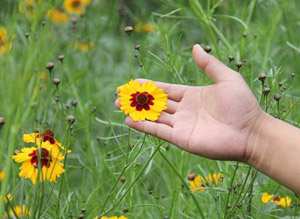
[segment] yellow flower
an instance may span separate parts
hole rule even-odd
[[[118,92],[120,104],[120,108],[125,114],[130,116],[134,121],[148,120],[152,121],[156,121],[159,117],[161,112],[166,109],[167,105],[167,94],[161,89],[156,86],[152,81],[146,82],[141,84],[140,82],[132,80],[128,83],[119,87]]]
[[[23,217],[30,216],[30,210],[24,205],[18,205],[16,206],[12,209],[11,209],[9,213],[11,215],[9,216],[13,218],[17,217],[18,218]]]
[[[28,134],[24,134],[23,137],[23,141],[26,143],[33,143],[37,145],[39,147],[42,143],[46,142],[53,146],[57,146],[56,147],[64,150],[64,148],[60,142],[56,139],[55,138],[54,134],[50,129],[46,130],[42,133],[38,132],[38,131]]]
[[[1,170],[0,171],[0,181],[3,181],[5,177],[5,172]]]
[[[224,179],[224,175],[221,173],[212,173],[205,177],[206,181],[210,184],[216,185],[220,184],[223,180]]]
[[[60,152],[58,147],[54,146],[48,142],[41,142],[40,147],[29,147],[21,149],[22,150],[12,157],[13,160],[18,163],[22,163],[20,169],[19,176],[31,180],[34,185],[37,180],[41,181],[45,181],[56,182],[57,178],[64,172],[64,166],[62,162],[64,160],[64,156]]]
[[[41,1],[39,0],[21,0],[19,4],[19,11],[27,17],[30,18],[34,16],[36,12],[38,3]]]
[[[64,7],[67,12],[71,14],[75,14],[80,15],[84,14],[86,7],[90,4],[91,0],[65,0],[64,3]]]
[[[203,180],[201,176],[198,175],[196,176],[192,179],[189,180],[189,186],[191,191],[194,192],[204,192],[205,190],[205,186],[203,182]]]
[[[69,18],[69,16],[61,10],[59,9],[52,9],[48,11],[47,15],[50,20],[54,23],[59,24],[63,24],[67,22],[68,22]]]
[[[10,40],[9,39],[8,34],[6,28],[2,27],[0,27],[0,55],[2,55],[10,51],[12,46],[12,44]]]
[[[267,203],[271,201],[273,197],[274,196],[266,192],[262,194],[261,199],[262,203],[266,204]]]
[[[271,201],[279,207],[283,208],[287,208],[291,206],[292,202],[291,198],[287,196],[285,197],[276,196],[272,199],[273,200]]]
[[[89,51],[95,47],[95,44],[91,42],[77,42],[74,44],[74,48],[84,53]]]
[[[137,32],[142,32],[146,33],[155,32],[155,25],[151,23],[146,23],[140,22],[136,24],[134,28],[134,31]]]

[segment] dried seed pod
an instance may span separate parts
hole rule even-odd
[[[71,100],[71,103],[70,103],[72,107],[76,108],[78,104],[79,103],[75,100]]]
[[[59,85],[61,82],[59,78],[54,78],[53,81],[52,81],[55,86],[59,86]]]
[[[124,29],[124,30],[126,33],[130,33],[135,29],[131,26],[126,26]]]
[[[125,176],[121,176],[120,178],[120,182],[123,183],[125,183],[126,179]]]
[[[0,128],[5,125],[5,118],[4,117],[0,117]]]
[[[62,54],[58,56],[58,60],[62,63],[64,60],[64,55]]]
[[[263,91],[263,95],[268,96],[268,95],[270,92],[270,88],[268,87],[264,87]]]
[[[275,94],[273,98],[274,98],[275,101],[279,101],[281,99],[281,95],[277,93],[278,94]]]
[[[72,115],[68,115],[67,118],[67,122],[71,125],[73,125],[74,124],[76,120],[74,116]]]
[[[136,44],[134,48],[137,50],[140,50],[140,46],[141,48],[140,44]]]
[[[258,78],[263,84],[266,78],[267,77],[265,73],[264,72],[260,74]]]
[[[243,63],[239,61],[239,62],[236,63],[237,70],[240,71],[240,70],[243,65]]]
[[[205,52],[209,53],[213,50],[212,49],[211,47],[207,45],[207,46],[204,47]]]
[[[234,57],[230,55],[229,57],[228,55],[228,58],[229,62],[233,62],[234,61]]]
[[[190,173],[189,173],[187,177],[189,181],[193,181],[196,177],[196,174],[192,172]]]
[[[54,67],[55,66],[53,62],[49,62],[46,66],[46,68],[49,72],[53,72],[52,71]]]

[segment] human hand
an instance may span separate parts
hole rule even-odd
[[[165,90],[168,95],[168,107],[166,111],[161,114],[157,122],[145,121],[134,122],[128,116],[124,122],[130,127],[149,134],[156,136],[176,145],[185,150],[203,156],[214,159],[247,161],[251,153],[251,146],[248,145],[249,139],[255,126],[264,114],[259,106],[255,97],[252,93],[240,74],[229,68],[214,57],[203,50],[198,44],[193,47],[193,56],[196,63],[215,83],[207,86],[188,86],[155,82],[157,86]],[[118,99],[115,104],[119,106]]]

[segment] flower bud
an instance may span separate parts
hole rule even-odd
[[[53,72],[52,71],[54,67],[55,66],[53,62],[49,62],[46,67],[46,68],[49,72]]]
[[[189,173],[187,178],[188,178],[189,181],[193,181],[196,177],[196,174],[192,172],[190,173]]]
[[[52,81],[55,86],[59,86],[59,85],[61,82],[59,78],[54,78],[53,81]]]
[[[74,116],[72,115],[68,115],[67,118],[67,122],[71,125],[73,125],[74,124],[76,120]]]
[[[124,29],[125,32],[128,33],[132,32],[134,29],[132,26],[126,26]]]
[[[5,118],[4,117],[0,117],[0,128],[5,125]]]

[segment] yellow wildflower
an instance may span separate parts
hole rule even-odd
[[[2,27],[0,27],[0,55],[2,55],[10,51],[12,47],[12,44],[10,40],[9,39],[8,34],[6,28]]]
[[[52,9],[48,11],[47,15],[48,17],[53,23],[58,24],[63,24],[67,22],[68,22],[69,18],[69,16],[63,11],[59,9]]]
[[[224,179],[224,175],[221,173],[212,173],[205,177],[206,181],[210,184],[216,185],[220,184],[223,180]]]
[[[198,175],[196,175],[193,179],[189,179],[189,186],[191,191],[194,192],[204,192],[205,190],[205,185],[204,185],[202,177]]]
[[[91,0],[65,0],[64,3],[64,7],[67,12],[71,14],[75,14],[80,15],[84,14],[85,11],[87,6],[91,3]]]
[[[19,176],[31,180],[34,185],[38,179],[40,181],[45,181],[56,182],[57,178],[64,172],[64,166],[62,162],[65,156],[60,153],[59,148],[54,146],[48,142],[42,142],[39,147],[32,147],[22,148],[20,152],[19,152],[11,158],[18,163],[22,163],[20,169]]]
[[[266,204],[267,203],[271,201],[273,197],[274,196],[266,192],[262,194],[261,199],[262,203]]]
[[[84,53],[89,51],[93,49],[95,46],[95,44],[91,42],[77,42],[74,44],[74,48]]]
[[[136,24],[134,28],[134,31],[137,32],[141,32],[148,33],[155,32],[155,25],[151,23],[146,23],[140,22]]]
[[[142,83],[133,80],[128,83],[119,87],[118,89],[118,93],[120,104],[120,108],[125,114],[130,116],[134,121],[148,120],[152,121],[156,121],[159,117],[161,112],[166,109],[167,105],[167,99],[168,99],[167,95],[163,90],[158,87],[151,81],[146,82]]]

